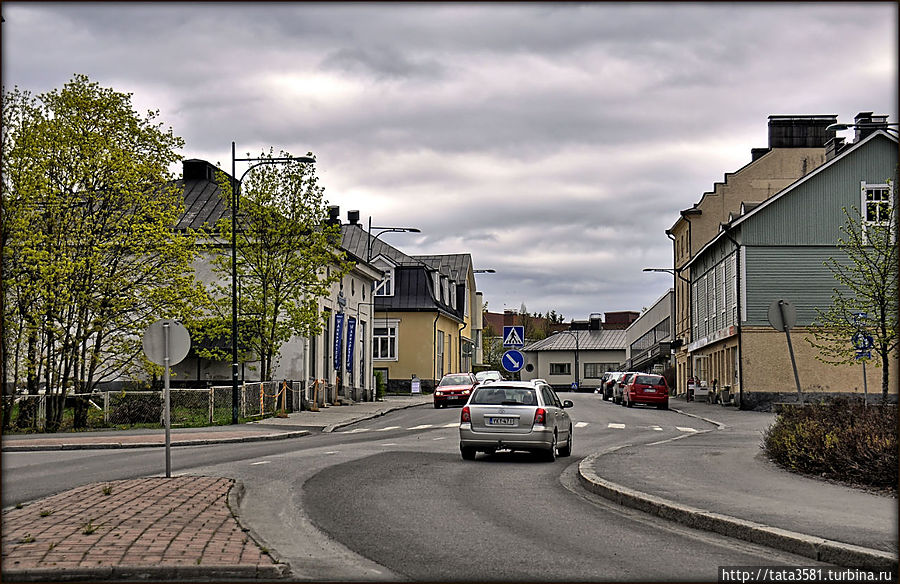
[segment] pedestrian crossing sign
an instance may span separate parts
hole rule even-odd
[[[503,347],[524,347],[524,326],[518,325],[520,326],[503,326]]]

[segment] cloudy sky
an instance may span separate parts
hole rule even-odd
[[[418,227],[422,235],[388,234],[382,238],[410,254],[471,253],[476,267],[497,270],[476,279],[492,312],[525,304],[530,312],[555,310],[570,320],[598,312],[648,308],[672,283],[671,275],[643,273],[643,267],[671,267],[672,247],[664,231],[715,182],[749,162],[751,148],[766,146],[768,115],[834,114],[847,123],[861,110],[897,118],[898,70],[897,3],[490,3],[50,3],[7,1],[2,3],[2,81],[7,89],[15,85],[38,93],[62,86],[77,73],[122,92],[131,92],[138,110],[154,109],[187,142],[182,155],[230,166],[230,144],[253,156],[270,146],[297,154],[313,151],[329,203],[356,210],[377,225]]]

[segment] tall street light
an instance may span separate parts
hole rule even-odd
[[[292,162],[298,162],[312,164],[316,162],[314,157],[236,158],[236,148],[234,140],[232,146],[232,170],[231,177],[232,181],[231,220],[232,284],[232,324],[231,328],[232,338],[232,424],[238,424],[239,395],[238,382],[239,367],[238,358],[238,313],[237,290],[237,245],[236,240],[238,207],[240,195],[240,187],[243,180],[249,171],[258,166],[272,164],[286,164]],[[240,179],[236,179],[236,162],[248,162],[252,163],[241,176]]]
[[[577,332],[569,331],[555,331],[553,335],[561,334],[565,334],[570,335],[574,337],[576,346],[575,351],[575,381],[576,391],[580,388],[579,367],[579,336]]]
[[[366,263],[371,264],[372,244],[382,235],[386,233],[420,233],[421,229],[410,227],[386,227],[372,226],[372,219],[369,215],[366,245]],[[370,317],[372,321],[373,345],[374,345],[374,339],[375,319],[374,304],[375,292],[377,288],[377,284],[373,284],[373,288],[370,292]],[[375,401],[375,389],[373,386],[372,401]],[[373,229],[379,231],[373,238],[372,234]],[[374,346],[371,349],[374,355]]]

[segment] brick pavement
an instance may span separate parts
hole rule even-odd
[[[285,575],[286,567],[279,564],[245,532],[232,515],[226,500],[235,481],[226,478],[195,476],[180,476],[171,478],[156,477],[88,484],[17,508],[4,510],[2,520],[2,576],[5,581],[65,579],[66,575],[87,578],[152,578],[177,579],[181,577],[276,578]]]

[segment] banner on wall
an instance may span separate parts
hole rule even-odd
[[[355,345],[355,341],[356,317],[348,317],[347,322],[347,340],[346,363],[346,368],[348,375],[353,372],[354,349]]]
[[[336,313],[335,318],[334,347],[333,352],[333,362],[335,370],[340,370],[341,365],[343,333],[344,315],[343,313]]]

